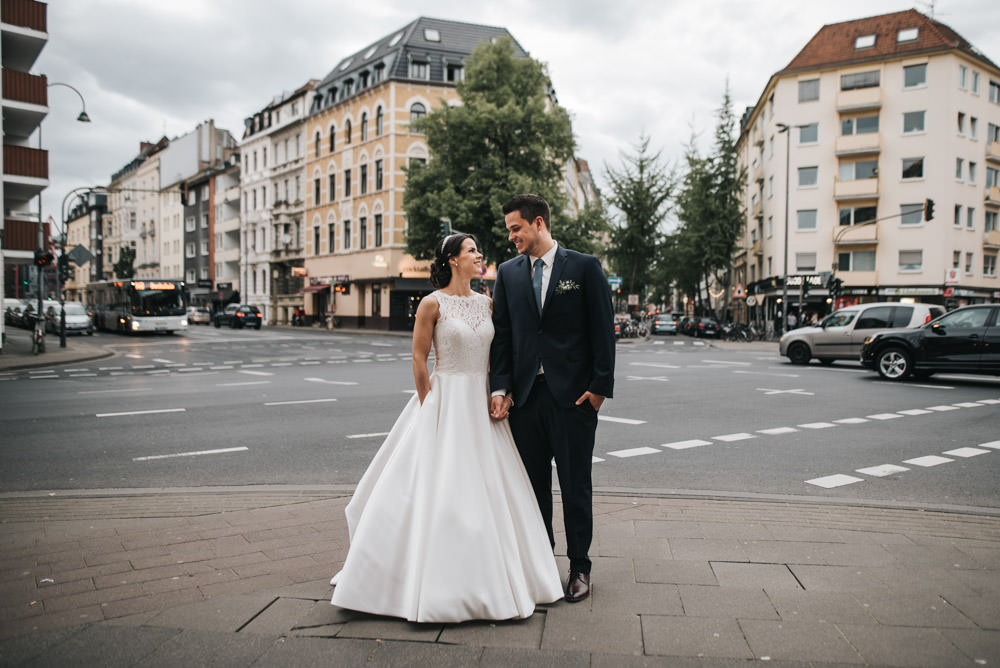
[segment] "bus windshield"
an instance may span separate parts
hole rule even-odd
[[[133,316],[164,316],[185,315],[182,291],[178,290],[134,290],[131,311]]]

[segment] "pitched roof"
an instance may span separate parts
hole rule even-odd
[[[882,60],[895,57],[957,49],[995,68],[995,64],[951,28],[913,9],[823,26],[806,45],[779,74],[831,66],[838,66]],[[897,39],[900,30],[917,29],[916,39],[902,41]],[[857,37],[875,36],[873,45],[863,48],[856,48]]]

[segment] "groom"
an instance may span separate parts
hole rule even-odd
[[[499,266],[494,291],[494,338],[490,354],[491,415],[498,420],[508,417],[511,431],[531,482],[553,547],[551,463],[554,458],[561,492],[570,571],[565,600],[575,603],[589,596],[591,562],[588,555],[593,533],[591,468],[598,411],[605,399],[612,396],[615,350],[610,288],[597,258],[560,247],[551,236],[549,205],[539,195],[517,195],[502,207],[509,239],[521,254]]]

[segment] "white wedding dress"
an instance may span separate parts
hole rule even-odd
[[[516,449],[507,421],[493,421],[488,414],[488,355],[494,332],[488,297],[476,294],[464,298],[436,292],[440,314],[434,333],[435,364],[430,390],[422,405],[414,394],[366,471],[346,509],[351,547],[342,570],[334,577],[333,604],[344,608],[420,622],[451,622],[521,618],[531,616],[536,604],[553,602],[563,597],[559,575],[533,491]]]

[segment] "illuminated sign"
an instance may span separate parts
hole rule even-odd
[[[134,281],[133,284],[134,289],[141,291],[148,290],[161,290],[170,291],[178,289],[175,284],[176,283],[164,281]],[[121,284],[116,283],[116,287]]]

